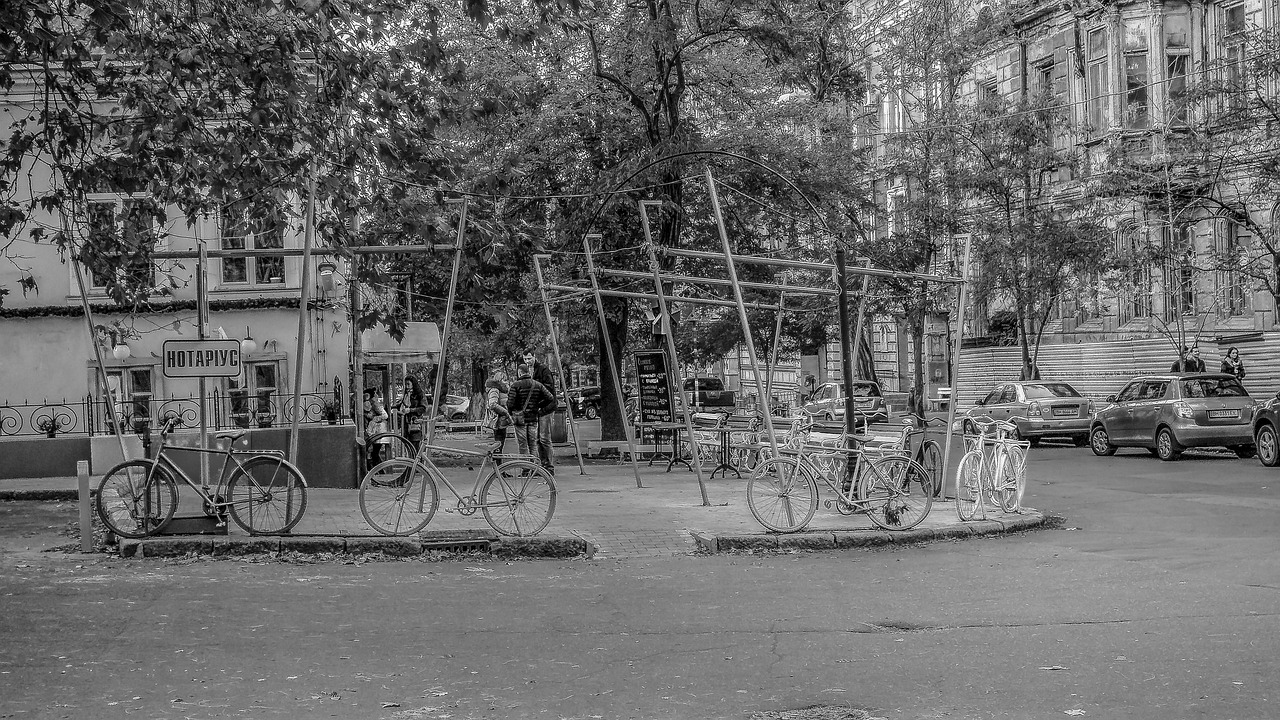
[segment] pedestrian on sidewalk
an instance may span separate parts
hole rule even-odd
[[[508,428],[511,423],[511,414],[507,408],[507,402],[509,398],[509,387],[500,376],[495,376],[486,381],[486,412],[482,427],[492,430],[495,443],[495,453],[500,455],[503,451]]]
[[[552,412],[557,404],[556,398],[547,387],[532,377],[532,367],[528,364],[521,363],[517,371],[518,379],[511,385],[506,408],[510,412],[520,454],[538,457],[539,449],[538,430],[539,420],[543,415]],[[542,465],[554,476],[554,467],[543,460]]]
[[[365,402],[364,414],[366,422],[364,435],[366,447],[369,453],[369,467],[377,466],[385,458],[385,452],[389,446],[391,438],[388,427],[389,416],[382,399],[376,388],[370,387],[364,390]]]
[[[423,437],[423,431],[421,423],[425,417],[427,410],[425,403],[425,397],[418,380],[415,376],[410,375],[405,378],[404,392],[396,406],[402,417],[404,437],[413,445],[415,452]]]
[[[551,394],[553,400],[549,410],[540,411],[537,421],[537,451],[541,464],[554,475],[554,457],[551,436],[551,425],[554,412],[559,403],[555,400],[555,381],[552,373],[549,368],[541,363],[532,351],[526,351],[522,359],[531,369],[532,379],[543,385]]]
[[[1221,368],[1221,372],[1233,375],[1238,380],[1242,380],[1245,376],[1245,369],[1242,361],[1239,356],[1238,348],[1231,346],[1222,361]]]
[[[1180,359],[1174,362],[1171,368],[1171,372],[1205,372],[1205,363],[1200,357],[1200,353],[1198,345],[1191,345],[1190,347],[1184,346]]]

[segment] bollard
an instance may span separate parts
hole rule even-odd
[[[90,498],[89,469],[89,461],[77,461],[77,467],[79,502],[79,514],[81,538],[81,552],[88,553],[93,550],[93,541],[92,514]]]

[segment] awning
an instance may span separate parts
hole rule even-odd
[[[398,342],[390,336],[384,328],[373,328],[361,332],[362,360],[366,362],[385,363],[420,362],[435,360],[439,356],[441,349],[441,338],[438,326],[430,322],[408,322],[406,327],[402,341]]]

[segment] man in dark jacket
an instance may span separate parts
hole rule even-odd
[[[1181,358],[1172,365],[1171,372],[1205,372],[1206,367],[1203,359],[1201,359],[1198,345],[1194,345],[1189,348],[1184,346]]]
[[[552,373],[549,368],[537,360],[535,354],[531,351],[526,351],[523,356],[523,362],[531,367],[532,379],[540,383],[552,393],[553,401],[548,408],[540,412],[537,424],[537,439],[538,455],[543,466],[554,475],[554,466],[551,435],[551,425],[554,412],[557,406],[554,396],[555,381]]]
[[[539,436],[539,429],[543,416],[549,419],[557,404],[554,394],[544,385],[532,377],[532,366],[522,363],[517,370],[518,379],[512,383],[508,396],[507,407],[516,421],[515,413],[519,413],[519,420],[513,423],[520,454],[540,456],[541,464],[553,475],[554,467],[550,462],[549,421],[548,428],[547,456],[541,456],[542,448]]]

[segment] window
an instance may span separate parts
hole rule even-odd
[[[1148,65],[1148,18],[1129,18],[1123,22],[1124,36],[1125,101],[1125,127],[1139,129],[1148,127],[1150,123],[1150,81]]]
[[[1033,90],[1036,92],[1050,97],[1054,93],[1053,82],[1053,61],[1051,57],[1037,62],[1033,66],[1032,74]]]
[[[1109,46],[1105,27],[1088,31],[1086,52],[1087,64],[1086,121],[1093,129],[1105,129],[1109,122],[1108,101]]]
[[[226,382],[232,420],[245,427],[253,420],[273,420],[276,414],[275,399],[279,385],[280,376],[277,361],[244,362],[244,375],[239,378],[229,378]]]
[[[1221,70],[1223,87],[1226,97],[1226,106],[1231,109],[1238,109],[1244,104],[1246,97],[1244,85],[1245,77],[1245,49],[1244,45],[1246,26],[1245,5],[1242,3],[1221,7],[1219,37]]]
[[[1158,400],[1164,397],[1168,386],[1168,381],[1160,380],[1148,380],[1143,383],[1140,395],[1137,399],[1142,400]]]
[[[223,206],[220,225],[221,248],[225,250],[251,250],[278,249],[283,247],[283,223],[276,217],[265,218],[252,216],[248,210],[239,204]],[[268,285],[284,283],[284,256],[269,256],[226,258],[221,259],[221,279],[223,284],[241,284]]]
[[[1188,118],[1187,80],[1190,58],[1190,14],[1186,6],[1179,4],[1166,5],[1166,14],[1164,21],[1166,64],[1166,85],[1168,97],[1169,119],[1172,123],[1185,123]]]
[[[999,99],[998,84],[996,78],[992,77],[977,81],[976,88],[977,100],[979,104],[988,104],[994,102]]]
[[[1164,231],[1163,249],[1164,263],[1162,270],[1165,300],[1165,320],[1172,321],[1179,315],[1195,314],[1196,310],[1194,236],[1193,226],[1185,225],[1171,229],[1166,227]]]
[[[81,258],[88,271],[91,287],[100,291],[112,288],[121,288],[126,291],[148,293],[154,285],[154,269],[149,255],[155,246],[156,238],[153,228],[154,206],[149,197],[112,196],[90,196],[86,206],[87,222],[87,240],[81,252]]]
[[[1117,254],[1128,261],[1126,296],[1120,307],[1121,313],[1120,322],[1124,323],[1135,318],[1142,318],[1151,316],[1151,290],[1152,282],[1151,269],[1145,253],[1146,245],[1141,229],[1136,226],[1130,225],[1121,229],[1117,237]]]
[[[1116,402],[1129,402],[1137,399],[1143,384],[1141,381],[1135,381],[1124,388],[1117,396]]]
[[[141,420],[145,420],[154,427],[152,400],[154,396],[153,381],[153,367],[148,365],[120,368],[108,368],[106,372],[108,388],[102,393],[99,379],[99,397],[101,402],[113,403],[115,415],[124,423],[126,428]],[[104,406],[102,416],[104,427],[110,421],[111,413]]]
[[[1230,317],[1236,317],[1249,314],[1249,296],[1245,274],[1242,269],[1243,261],[1248,252],[1252,238],[1239,224],[1225,220],[1225,229],[1220,235],[1218,245],[1219,264],[1218,291],[1221,298],[1220,314]]]

